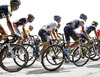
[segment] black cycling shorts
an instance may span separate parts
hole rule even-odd
[[[48,36],[46,31],[42,29],[40,29],[38,33],[38,34],[41,38],[42,42],[47,42],[48,39],[47,38]]]
[[[75,41],[79,39],[79,38],[75,31],[71,28],[70,27],[69,25],[66,25],[64,28],[65,37],[67,42],[71,41],[70,40],[70,38],[71,36],[74,41]]]

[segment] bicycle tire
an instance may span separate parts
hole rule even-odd
[[[18,54],[16,54],[16,50],[12,50],[14,52],[14,54],[16,57],[13,58],[11,56],[9,59],[8,57],[5,57],[5,59],[3,61],[2,58],[5,51],[8,51],[8,49],[7,48],[2,49],[2,53],[0,58],[0,65],[2,69],[4,69],[5,71],[8,71],[8,72],[16,72],[19,71],[25,67],[28,61],[28,54],[25,48],[22,46],[17,44],[10,44],[11,48],[19,48],[24,51],[25,54],[24,58],[25,58],[25,61],[22,64],[21,68],[20,66],[17,66],[14,60],[17,58]],[[14,61],[13,63],[12,61]],[[20,61],[19,63],[21,63]],[[12,58],[12,59],[11,58]],[[11,61],[11,62],[10,61]],[[9,63],[8,63],[9,62]]]
[[[90,55],[90,59],[93,61],[96,61],[100,59],[100,55],[97,55],[95,51],[97,50],[97,46],[98,47],[100,48],[100,45],[94,45],[95,49],[92,47],[90,47],[90,51],[93,52],[94,52],[94,56],[92,58]],[[99,51],[97,52],[100,52],[100,49],[98,49]]]
[[[28,63],[27,64],[25,67],[29,67],[29,66],[33,65],[36,60],[36,54],[37,56],[36,50],[32,45],[28,44],[22,44],[22,46],[24,46],[27,51],[29,55]],[[31,48],[31,49],[30,50],[30,48]]]
[[[64,61],[65,56],[62,47],[58,45],[52,45],[46,48],[46,50],[43,52],[43,54],[42,54],[42,62],[41,62],[44,68],[45,68],[46,70],[48,70],[48,71],[54,71],[60,68]],[[54,63],[50,63],[50,61],[49,61],[50,59],[47,58],[47,56],[49,54],[48,51],[49,49],[51,49],[51,48],[53,49],[54,47],[60,50],[61,52],[60,52],[61,54],[60,55],[57,55],[58,58],[57,58],[59,60],[59,58],[61,58],[61,57],[59,57],[61,55],[62,56],[62,60],[58,64],[56,63],[55,65]],[[50,63],[51,65],[53,65],[53,66],[51,66],[51,68],[48,67],[48,65],[46,66],[45,63],[49,62],[48,63]],[[45,62],[46,61],[45,58],[46,56],[47,62]],[[57,66],[57,67],[54,67],[54,66]],[[55,52],[54,50],[53,52]],[[55,56],[55,55],[52,55]],[[56,50],[56,49],[55,49]],[[51,56],[52,57],[52,56]],[[54,62],[54,61],[53,61]],[[54,68],[53,67],[54,67]]]
[[[77,66],[80,67],[86,64],[88,61],[90,57],[90,51],[89,50],[88,47],[85,46],[82,46],[82,48],[80,52],[78,49],[80,48],[77,49],[77,50],[76,50],[73,53],[72,59],[74,64]],[[77,58],[78,57],[79,59],[76,61],[75,58]],[[84,47],[86,50],[83,50],[83,47]],[[78,53],[77,53],[77,50],[78,50]],[[79,58],[78,55],[79,55]],[[83,61],[85,61],[83,62]]]

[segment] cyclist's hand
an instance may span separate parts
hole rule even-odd
[[[56,38],[57,41],[60,41],[60,38]]]
[[[93,39],[92,41],[89,37],[88,40],[91,44],[93,41]]]

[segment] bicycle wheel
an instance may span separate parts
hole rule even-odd
[[[90,59],[94,61],[96,61],[100,59],[100,45],[95,45],[91,47],[90,48],[91,54],[90,55]]]
[[[22,44],[27,51],[29,55],[29,57],[27,65],[24,67],[28,67],[32,65],[36,60],[36,56],[37,54],[35,49],[32,45],[28,44]]]
[[[84,65],[88,62],[90,55],[89,49],[85,46],[82,46],[80,50],[79,46],[73,53],[72,59],[74,64],[79,67]]]
[[[28,54],[26,50],[23,46],[16,44],[10,44],[11,48],[10,52],[7,46],[3,48],[1,53],[0,56],[0,64],[3,70],[4,69],[5,71],[12,72],[16,72],[20,70],[24,67],[25,67],[28,61]],[[18,56],[19,57],[20,55],[21,59],[22,57],[24,61],[19,60]],[[4,55],[6,56],[4,60],[2,60],[3,56]],[[20,66],[18,66],[15,62],[15,60],[18,64],[22,65]],[[5,54],[5,52],[7,52],[6,55]],[[23,53],[24,52],[24,54],[20,54]],[[12,55],[12,53],[13,53],[13,54]]]
[[[43,66],[46,70],[53,71],[58,69],[59,68],[60,68],[64,61],[65,56],[63,51],[61,47],[62,46],[56,45],[52,45],[48,47],[47,48],[43,53],[42,58],[42,62],[41,62]]]
[[[73,49],[68,53],[70,58],[70,62],[73,62],[72,58],[73,54],[73,52],[78,50],[79,47],[77,47]],[[74,60],[75,62],[79,60],[80,58],[81,57],[77,58]],[[74,54],[78,55],[78,51],[77,53]]]

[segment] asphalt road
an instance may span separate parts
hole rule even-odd
[[[89,60],[89,61],[86,65],[82,67],[78,67],[76,66],[72,63],[66,64],[64,63],[58,70],[54,71],[51,72],[46,70],[43,68],[41,63],[39,62],[34,62],[36,63],[31,66],[32,67],[25,68],[18,72],[12,73],[11,73],[4,71],[1,67],[0,70],[0,77],[100,77],[100,60],[96,61],[93,61]]]

